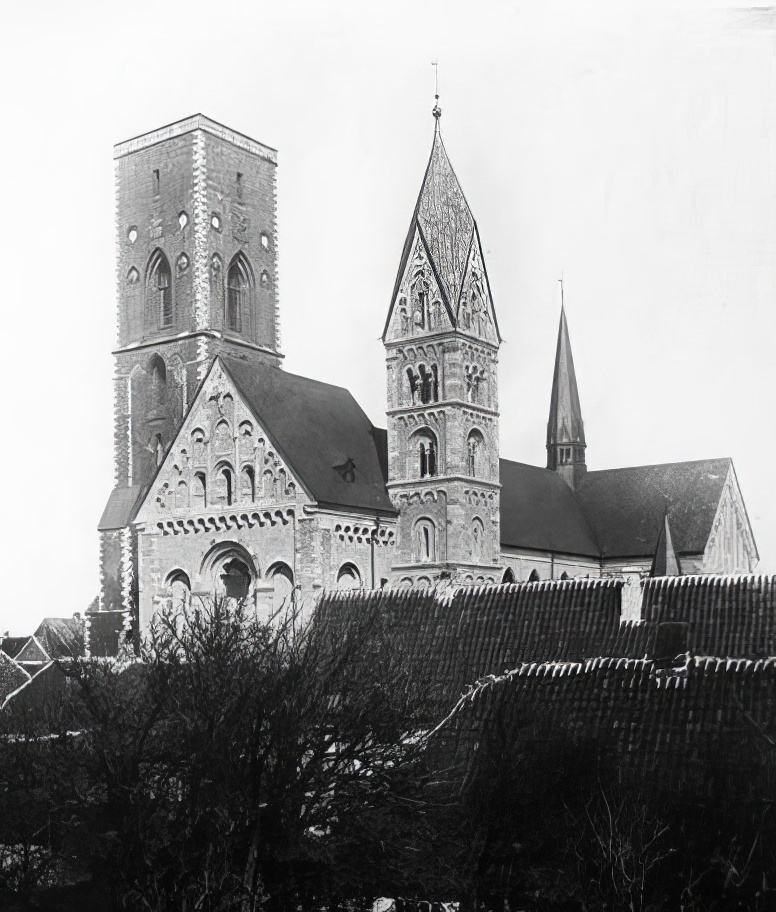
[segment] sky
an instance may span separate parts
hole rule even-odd
[[[286,369],[350,388],[374,423],[384,427],[384,360],[380,339],[401,251],[431,147],[434,61],[438,60],[444,143],[478,224],[504,344],[500,356],[501,456],[542,465],[560,303],[558,278],[562,275],[591,469],[732,456],[757,541],[763,573],[776,571],[776,441],[771,423],[776,383],[776,13],[774,9],[700,0],[673,2],[397,0],[379,5],[350,0],[103,3],[39,1],[6,5],[0,30],[1,168],[5,213],[0,222],[4,356],[0,362],[5,397],[2,460],[4,527],[0,552],[0,633],[30,634],[42,617],[83,611],[98,591],[98,521],[112,486],[112,355],[116,330],[113,144],[199,111],[278,149],[279,265],[282,340]]]

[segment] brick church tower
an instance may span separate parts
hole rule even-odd
[[[399,512],[397,551],[392,570],[392,583],[431,583],[444,577],[463,583],[496,581],[500,561],[497,357],[501,341],[490,291],[477,226],[446,153],[439,128],[440,108],[436,106],[432,151],[403,251],[383,337],[386,350],[389,496]]]
[[[114,461],[115,487],[100,525],[103,608],[129,608],[132,601],[134,550],[129,524],[134,505],[153,476],[200,382],[217,354],[280,365],[277,285],[276,212],[276,151],[198,114],[115,146],[118,333],[114,380]]]

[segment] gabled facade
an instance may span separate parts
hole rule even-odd
[[[499,457],[498,359],[501,339],[477,224],[441,139],[437,106],[432,148],[403,249],[383,331],[387,385],[386,430],[374,427],[347,390],[282,371],[276,294],[275,151],[199,115],[116,146],[119,346],[116,352],[115,486],[100,523],[102,583],[100,610],[112,612],[108,639],[127,640],[160,606],[215,592],[246,599],[263,613],[292,598],[311,605],[323,589],[459,585],[625,574],[632,580],[655,573],[749,572],[757,563],[757,551],[732,463],[725,459],[592,471],[587,467],[587,444],[565,310],[561,311],[546,439],[547,467],[530,466]]]
[[[385,492],[385,479],[379,453],[380,437],[347,391],[263,366],[218,356],[206,376],[140,506],[135,519],[140,581],[140,623],[144,628],[158,606],[214,593],[247,599],[265,616],[291,598],[309,604],[323,587],[376,586],[388,578],[397,521]]]

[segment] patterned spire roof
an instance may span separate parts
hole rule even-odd
[[[674,548],[668,515],[666,512],[659,535],[650,575],[654,577],[673,576],[681,575],[680,564]]]
[[[437,120],[431,155],[418,199],[413,220],[419,227],[427,247],[430,259],[451,310],[456,313],[468,259],[475,235],[475,221],[445,150]]]
[[[575,372],[564,307],[561,312],[552,389],[550,412],[547,430],[547,447],[557,444],[572,444],[585,445],[584,427],[582,417]]]

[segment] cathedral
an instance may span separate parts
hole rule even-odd
[[[246,599],[264,613],[293,597],[311,605],[324,589],[454,586],[557,578],[751,572],[759,557],[731,459],[723,458],[588,472],[585,434],[566,317],[561,311],[547,432],[547,464],[539,468],[499,456],[498,357],[501,338],[478,228],[442,142],[439,107],[435,107],[432,149],[400,259],[383,329],[387,385],[386,428],[374,427],[349,391],[282,370],[277,282],[276,151],[199,114],[116,145],[118,341],[115,357],[114,486],[99,525],[101,577],[100,610],[123,612],[127,628],[144,630],[158,607],[215,592]]]

